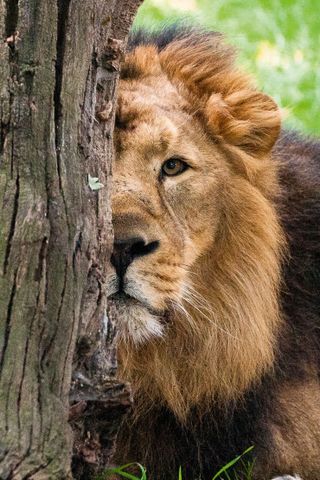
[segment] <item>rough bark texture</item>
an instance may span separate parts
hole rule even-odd
[[[89,464],[94,466],[86,472],[96,471],[107,459],[116,427],[117,417],[129,402],[127,387],[112,380],[116,367],[114,339],[116,333],[111,314],[107,319],[104,280],[112,240],[109,192],[114,104],[121,54],[124,50],[127,33],[141,0],[0,0],[0,25],[2,39],[0,43],[0,387],[0,479],[71,479],[72,430],[68,424],[70,383],[73,370],[70,416],[76,432],[76,475],[81,476]],[[98,190],[91,190],[88,180],[89,173],[105,186]],[[98,454],[93,454],[89,437],[96,442]],[[102,429],[98,421],[101,414],[106,419]],[[95,412],[96,423],[91,419]]]

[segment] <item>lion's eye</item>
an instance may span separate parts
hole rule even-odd
[[[174,176],[179,174],[186,170],[188,166],[184,161],[178,158],[173,157],[164,162],[162,166],[162,174],[168,176]]]

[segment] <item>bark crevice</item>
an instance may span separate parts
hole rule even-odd
[[[23,361],[21,379],[20,378],[19,389],[17,399],[17,410],[18,416],[17,414],[19,436],[21,432],[21,421],[20,417],[21,413],[21,408],[20,408],[22,396],[23,384],[25,380],[25,373],[27,361],[29,346],[30,338],[30,334],[29,334],[26,340],[26,342],[23,357]]]
[[[9,128],[9,124],[2,121],[0,121],[0,156],[2,156],[4,149],[5,141],[10,129]],[[0,120],[2,117],[2,113],[0,110]],[[1,166],[1,161],[0,164]]]
[[[19,175],[17,175],[16,180],[16,186],[14,199],[13,206],[13,210],[11,220],[10,228],[7,241],[4,259],[3,269],[4,275],[6,275],[8,266],[11,249],[12,243],[13,238],[15,230],[17,216],[19,203],[20,189],[20,180]]]
[[[67,283],[68,270],[68,266],[67,262],[65,263],[64,276],[62,290],[60,296],[60,301],[59,303],[57,315],[55,323],[55,328],[52,336],[48,343],[48,344],[44,350],[43,350],[40,362],[41,370],[45,372],[45,363],[47,359],[50,355],[50,353],[53,347],[57,334],[59,326],[64,299],[66,291]]]
[[[17,27],[19,14],[19,4],[18,0],[6,0],[5,4],[6,4],[5,28],[6,37],[8,38],[9,37],[16,34]]]
[[[64,59],[65,49],[66,31],[69,13],[70,0],[57,0],[58,16],[57,34],[56,55],[56,66],[54,95],[55,123],[56,134],[55,138],[57,155],[59,161],[59,153],[61,146],[61,127],[62,107],[61,96],[63,73]],[[59,178],[61,177],[60,170],[60,164],[58,160],[58,168]]]
[[[64,206],[67,224],[69,229],[69,224],[67,204],[62,183],[62,173],[61,169],[62,159],[61,153],[62,143],[62,134],[63,106],[61,98],[63,78],[63,74],[66,40],[66,36],[69,14],[69,9],[71,0],[57,0],[57,9],[58,13],[57,20],[57,32],[56,55],[55,77],[54,98],[54,108],[55,130],[55,141],[58,177],[59,186]]]
[[[13,309],[15,295],[16,293],[16,288],[17,270],[15,273],[9,300],[5,322],[4,338],[3,343],[0,359],[0,378],[1,378],[6,351],[8,344],[10,334],[11,326],[12,309]]]
[[[41,246],[39,253],[39,257],[37,269],[35,270],[34,279],[36,282],[40,282],[42,278],[44,269],[44,265],[46,261],[47,253],[48,242],[48,238],[49,237],[45,236],[42,241]],[[37,299],[37,305],[38,303],[39,296]]]
[[[38,467],[34,469],[29,473],[25,476],[24,476],[23,480],[25,480],[32,479],[36,474],[41,472],[42,470],[46,470],[48,466],[53,462],[51,461],[49,461],[42,464]]]

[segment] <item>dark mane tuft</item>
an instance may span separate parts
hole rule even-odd
[[[217,32],[208,31],[202,27],[192,25],[181,22],[178,22],[171,25],[165,25],[159,29],[154,29],[138,28],[131,31],[129,36],[127,48],[129,52],[142,45],[152,45],[157,47],[158,51],[162,51],[171,43],[176,40],[184,38],[188,38],[191,46],[199,40],[199,37],[204,38],[211,38],[214,36],[221,36],[221,34]]]

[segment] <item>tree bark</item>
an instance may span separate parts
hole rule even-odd
[[[109,198],[115,99],[121,56],[125,48],[127,34],[141,0],[0,0],[0,24],[2,39],[0,46],[0,399],[0,479],[72,479],[71,458],[74,437],[68,421],[71,378],[72,382],[70,417],[75,430],[76,476],[98,471],[108,459],[119,415],[130,402],[128,389],[114,378],[116,366],[115,343],[116,332],[112,311],[107,318],[104,280],[112,242],[111,214]],[[98,177],[99,186],[91,177]]]

